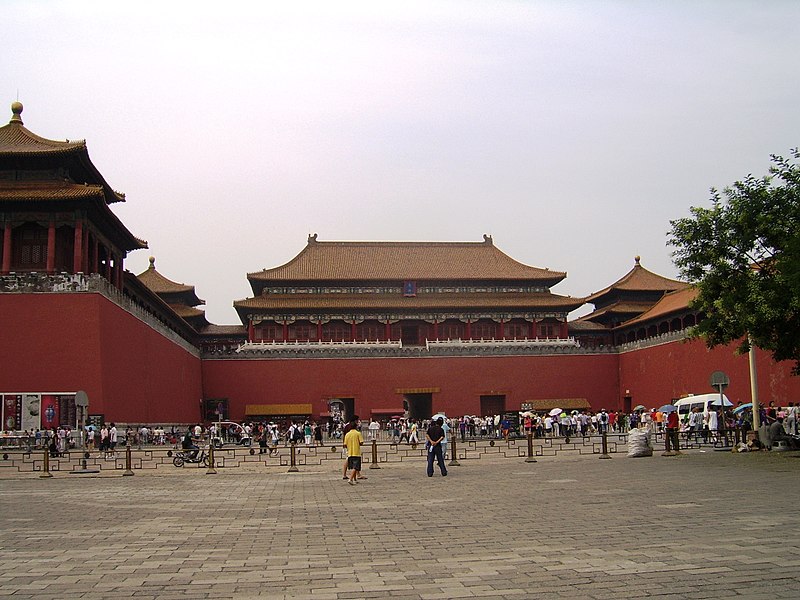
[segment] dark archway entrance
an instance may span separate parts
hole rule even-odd
[[[499,415],[505,412],[505,395],[480,395],[480,415],[482,416]]]
[[[406,415],[409,419],[418,420],[429,419],[432,415],[432,393],[412,393],[408,394],[404,394],[404,399],[403,403]]]

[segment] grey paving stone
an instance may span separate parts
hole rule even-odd
[[[359,486],[341,486],[340,461],[310,467],[298,477],[259,464],[221,470],[216,476],[206,476],[204,470],[138,471],[131,479],[110,471],[85,480],[58,473],[50,480],[0,473],[0,596],[26,598],[285,598],[343,599],[348,598],[641,598],[671,600],[679,598],[798,598],[800,557],[798,498],[800,460],[788,456],[690,452],[679,461],[659,458],[598,460],[596,456],[538,458],[537,464],[501,457],[464,461],[445,478],[428,479],[419,460],[384,464]],[[747,490],[770,489],[755,503]]]

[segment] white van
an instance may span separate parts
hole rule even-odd
[[[672,402],[673,405],[677,407],[680,422],[684,422],[695,408],[699,408],[704,413],[704,418],[708,416],[709,406],[713,403],[719,403],[720,393],[710,393],[708,394],[691,395]],[[726,407],[732,405],[727,397],[723,394],[723,401]]]

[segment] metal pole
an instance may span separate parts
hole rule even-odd
[[[298,472],[299,470],[296,464],[296,457],[295,453],[296,447],[296,443],[293,439],[290,443],[291,458],[290,459],[290,467],[288,472]]]
[[[370,469],[378,469],[382,468],[378,465],[377,440],[376,439],[372,439],[372,449]]]
[[[451,460],[448,464],[451,466],[461,466],[457,458],[457,452],[456,441],[457,435],[453,435],[450,441],[452,444],[451,456]]]
[[[217,472],[215,469],[214,446],[213,435],[209,447],[209,456],[208,454],[209,465],[206,474],[216,474]]]
[[[608,454],[607,447],[607,430],[603,429],[601,440],[601,447],[602,451],[599,459],[611,459],[612,457]]]
[[[131,468],[131,450],[130,441],[128,438],[126,445],[125,465],[126,469],[123,473],[123,476],[133,476],[134,474]]]
[[[49,464],[49,460],[50,458],[49,453],[49,449],[45,443],[44,454],[43,472],[40,476],[40,478],[51,478],[54,476],[50,473]]]
[[[750,345],[749,356],[750,385],[751,389],[751,395],[753,419],[753,428],[757,435],[761,424],[760,421],[760,413],[757,378],[757,373],[755,351],[752,341],[748,336],[748,341]]]
[[[534,458],[533,449],[533,434],[529,431],[527,435],[527,456],[525,462],[528,463],[534,463],[538,461]]]

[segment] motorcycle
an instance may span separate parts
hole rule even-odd
[[[208,456],[206,454],[205,449],[201,449],[194,457],[190,457],[192,450],[181,450],[176,452],[173,458],[173,465],[177,467],[181,467],[186,463],[192,463],[208,467],[210,463]]]

